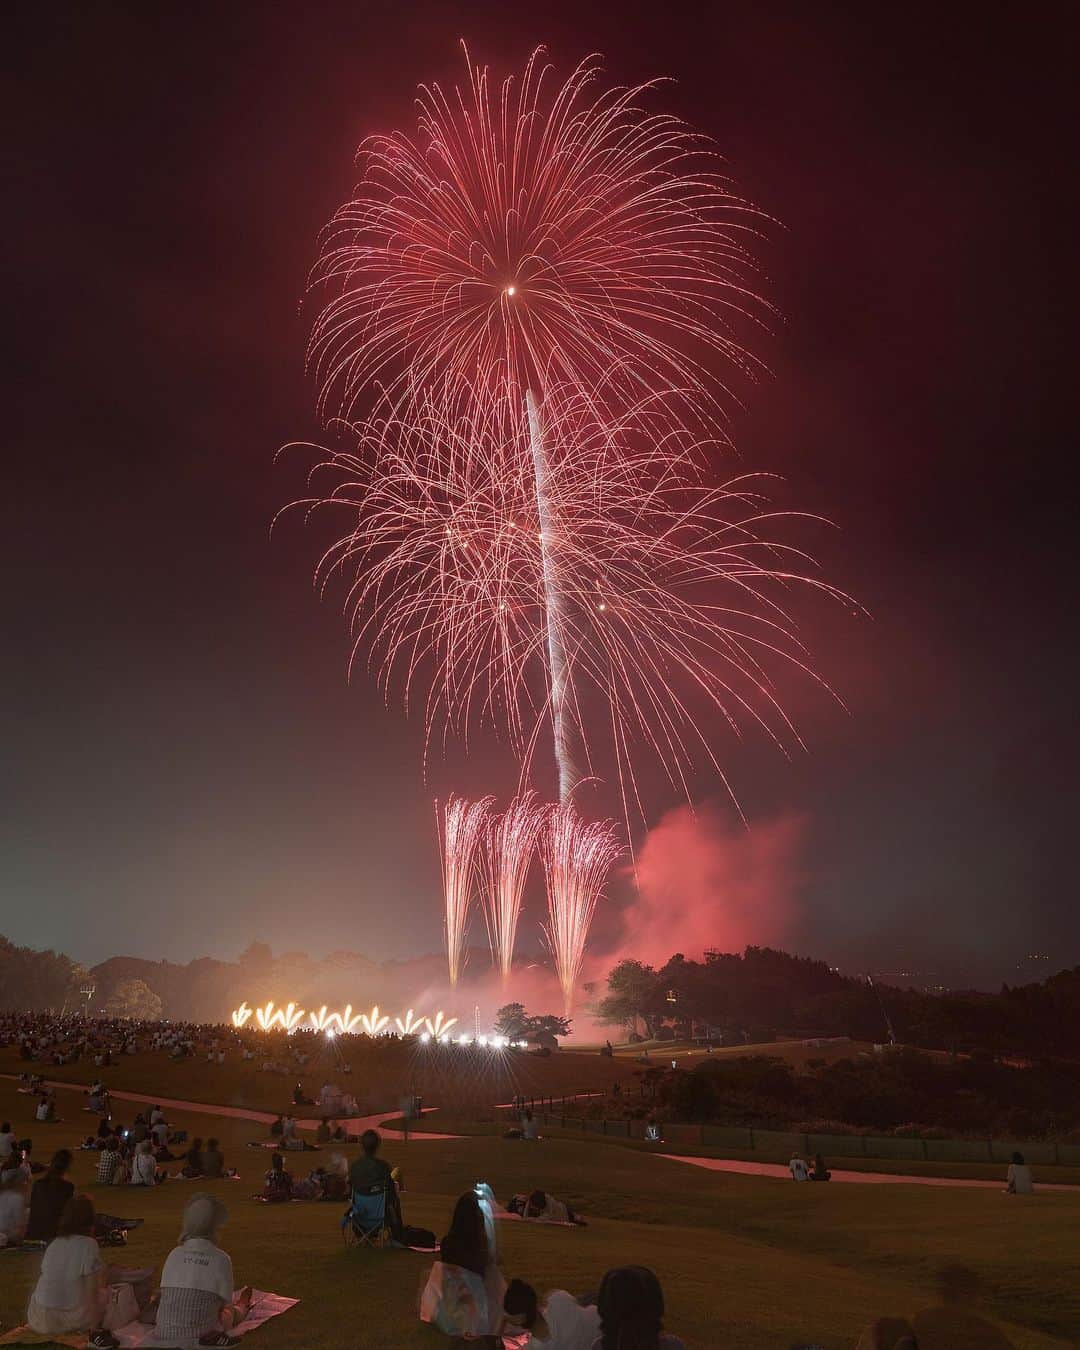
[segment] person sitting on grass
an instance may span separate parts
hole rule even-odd
[[[393,1239],[401,1241],[403,1223],[397,1186],[393,1178],[391,1165],[377,1156],[381,1143],[381,1137],[375,1130],[369,1129],[360,1136],[361,1154],[354,1160],[349,1169],[349,1184],[352,1190],[364,1194],[379,1186],[384,1188],[386,1196],[386,1214],[387,1226]]]
[[[179,1244],[170,1253],[163,1267],[154,1339],[158,1344],[227,1347],[238,1345],[240,1339],[230,1333],[250,1311],[252,1292],[249,1285],[234,1293],[234,1279],[231,1258],[219,1245],[220,1230],[228,1218],[225,1206],[213,1196],[200,1192],[191,1197],[184,1209]]]
[[[99,1185],[113,1185],[114,1177],[121,1161],[121,1154],[114,1137],[110,1136],[101,1141],[102,1146],[99,1152],[96,1180]]]
[[[317,1145],[323,1145],[329,1143],[331,1139],[331,1128],[330,1123],[326,1117],[322,1117],[316,1130],[315,1138]]]
[[[914,1330],[909,1322],[900,1318],[881,1318],[864,1330],[856,1346],[856,1350],[918,1350],[917,1342]]]
[[[283,1133],[284,1124],[283,1117],[279,1114],[271,1124],[269,1128],[269,1133],[272,1138],[281,1138]]]
[[[50,1242],[43,1256],[40,1273],[28,1305],[27,1322],[33,1330],[43,1336],[66,1336],[74,1332],[89,1331],[89,1347],[102,1350],[114,1350],[120,1342],[102,1327],[105,1304],[105,1268],[93,1233],[96,1220],[94,1207],[89,1195],[69,1197],[59,1218],[56,1236]]]
[[[592,1350],[685,1350],[683,1340],[663,1332],[664,1299],[659,1281],[651,1270],[643,1267],[621,1267],[608,1271],[601,1283],[597,1304],[601,1329],[600,1337],[594,1342]]]
[[[14,1152],[17,1144],[17,1138],[9,1122],[5,1121],[0,1126],[0,1168],[4,1168],[8,1165],[7,1161]]]
[[[348,1200],[350,1193],[349,1171],[347,1161],[342,1153],[335,1153],[330,1156],[326,1169],[321,1169],[322,1199],[337,1202]]]
[[[61,1214],[75,1193],[73,1183],[66,1178],[72,1164],[72,1154],[64,1148],[55,1153],[48,1169],[33,1185],[30,1195],[30,1205],[26,1236],[27,1240],[49,1242],[56,1237]]]
[[[36,1120],[41,1123],[58,1123],[55,1108],[55,1104],[50,1094],[42,1092],[35,1114]]]
[[[433,1267],[421,1297],[420,1319],[432,1324],[452,1337],[451,1345],[462,1350],[499,1350],[502,1344],[501,1329],[504,1318],[502,1308],[506,1285],[497,1263],[484,1212],[475,1190],[461,1196],[455,1205],[449,1229],[440,1244],[440,1259]]]
[[[264,1179],[263,1199],[272,1203],[279,1203],[289,1201],[292,1195],[292,1178],[290,1173],[285,1170],[283,1158],[281,1154],[274,1152],[271,1159],[271,1167]]]
[[[195,1137],[184,1156],[184,1165],[181,1170],[181,1176],[190,1179],[201,1177],[204,1173],[203,1168],[203,1142],[201,1137]]]
[[[136,1145],[131,1161],[131,1173],[129,1185],[154,1186],[161,1183],[164,1179],[163,1169],[158,1169],[153,1155],[150,1139],[145,1139]]]
[[[1007,1174],[1006,1194],[1034,1194],[1033,1176],[1030,1166],[1026,1164],[1023,1154],[1015,1150],[1012,1155]]]
[[[816,1182],[829,1181],[831,1178],[831,1173],[828,1169],[822,1154],[818,1152],[815,1156],[813,1169],[810,1175],[810,1180]]]
[[[27,1219],[26,1182],[20,1171],[15,1168],[6,1168],[0,1175],[0,1246],[18,1246],[22,1241],[25,1232]]]
[[[547,1347],[551,1350],[590,1350],[600,1332],[599,1312],[595,1306],[584,1306],[565,1290],[555,1290],[548,1293],[541,1305],[532,1286],[514,1278],[508,1285],[503,1302],[505,1328],[524,1329],[530,1332],[529,1345]]]
[[[209,1138],[201,1154],[202,1175],[208,1179],[221,1179],[224,1175],[224,1160],[217,1138]]]
[[[535,1119],[531,1109],[526,1109],[522,1117],[521,1134],[522,1140],[534,1142],[539,1140],[539,1124]]]
[[[807,1182],[810,1178],[809,1170],[805,1161],[799,1153],[793,1153],[789,1162],[788,1167],[790,1173],[793,1180],[797,1182]]]

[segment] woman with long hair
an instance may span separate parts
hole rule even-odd
[[[680,1338],[663,1333],[664,1298],[660,1284],[654,1272],[644,1267],[629,1266],[610,1270],[603,1278],[598,1297],[601,1335],[592,1350],[686,1350]]]
[[[506,1285],[497,1264],[493,1230],[480,1198],[487,1188],[481,1188],[481,1194],[475,1189],[462,1195],[455,1204],[449,1229],[440,1244],[440,1259],[433,1268],[421,1298],[421,1320],[432,1323],[452,1337],[451,1346],[478,1350],[498,1350],[501,1345],[502,1306]]]

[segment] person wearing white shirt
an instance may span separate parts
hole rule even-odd
[[[805,1182],[809,1180],[809,1171],[805,1161],[799,1154],[793,1154],[789,1163],[789,1170],[794,1181],[799,1182]]]
[[[9,1158],[16,1153],[17,1138],[11,1127],[10,1123],[5,1121],[0,1127],[0,1168],[7,1167]]]
[[[1034,1194],[1033,1176],[1030,1166],[1026,1164],[1023,1155],[1019,1152],[1014,1152],[1007,1174],[1007,1183],[1006,1192],[1010,1194]]]
[[[156,1317],[155,1341],[168,1345],[236,1346],[240,1340],[230,1332],[247,1314],[251,1305],[251,1288],[246,1287],[234,1293],[234,1279],[231,1258],[218,1244],[220,1231],[227,1218],[225,1206],[213,1196],[200,1192],[192,1196],[185,1208],[179,1244],[168,1256],[162,1270],[160,1299]]]
[[[531,1334],[527,1346],[543,1347],[547,1350],[589,1350],[600,1335],[600,1320],[596,1306],[583,1306],[565,1290],[550,1291],[541,1304],[533,1287],[515,1278],[508,1285],[503,1303],[506,1325],[526,1330]]]
[[[88,1345],[103,1350],[115,1350],[119,1341],[102,1327],[105,1304],[105,1270],[97,1243],[92,1234],[96,1219],[93,1203],[87,1195],[79,1195],[69,1200],[61,1216],[57,1236],[49,1243],[43,1257],[39,1276],[28,1306],[27,1323],[42,1336],[65,1336],[72,1332],[90,1331]]]
[[[27,1204],[25,1179],[19,1170],[12,1168],[0,1173],[0,1246],[17,1246],[22,1240],[25,1231],[28,1208]]]
[[[157,1170],[155,1160],[151,1151],[151,1145],[149,1140],[144,1140],[136,1146],[135,1152],[131,1160],[131,1168],[130,1185],[153,1186],[157,1184]]]

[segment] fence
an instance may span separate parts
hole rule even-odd
[[[1042,1165],[1080,1166],[1080,1144],[1068,1144],[1051,1141],[1016,1141],[1001,1139],[932,1139],[771,1131],[745,1127],[667,1123],[663,1127],[664,1142],[674,1145],[684,1144],[743,1152],[754,1152],[784,1160],[794,1152],[812,1155],[819,1152],[830,1158],[858,1157],[950,1163],[1008,1163],[1014,1151],[1020,1151],[1028,1163]],[[554,1113],[552,1099],[537,1099],[527,1103],[543,1124],[628,1139],[645,1139],[645,1121],[636,1119],[603,1120]],[[574,1101],[594,1094],[583,1093],[567,1097],[561,1101]]]

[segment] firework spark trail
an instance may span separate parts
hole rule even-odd
[[[549,809],[541,805],[535,792],[530,790],[514,798],[506,810],[491,817],[487,829],[483,858],[485,877],[485,916],[494,965],[499,969],[505,989],[510,978],[518,924],[529,867]]]
[[[474,801],[451,795],[442,811],[436,802],[436,812],[442,856],[447,954],[450,986],[456,986],[464,964],[469,909],[475,880],[476,850],[482,842],[494,799],[490,796]]]
[[[623,851],[612,821],[585,821],[572,803],[565,802],[551,808],[540,848],[544,868],[548,907],[548,922],[544,930],[563,992],[565,1014],[569,1016],[573,1008],[574,992],[580,977],[586,942],[595,908],[612,867]]]
[[[349,529],[323,557],[319,570],[324,586],[340,571],[349,581],[346,605],[354,633],[354,660],[365,651],[385,687],[401,683],[408,706],[423,699],[428,740],[455,732],[467,742],[470,726],[487,721],[505,733],[525,763],[551,707],[535,698],[538,680],[550,678],[549,628],[555,621],[561,650],[572,654],[576,696],[600,701],[608,717],[574,718],[586,761],[615,760],[627,819],[638,814],[634,766],[647,754],[663,767],[675,789],[688,793],[688,775],[701,760],[723,773],[706,712],[715,711],[736,734],[755,724],[784,749],[800,742],[774,690],[775,668],[787,664],[811,675],[795,622],[785,608],[796,585],[846,600],[816,574],[813,560],[783,539],[795,513],[769,513],[752,474],[718,486],[686,486],[679,473],[663,472],[675,452],[661,399],[632,409],[628,419],[653,436],[631,437],[616,423],[617,454],[611,448],[611,427],[597,428],[575,391],[556,391],[548,398],[557,413],[545,434],[547,527],[542,529],[528,437],[508,406],[451,414],[444,400],[433,397],[393,430],[359,428],[357,452],[333,452],[324,464],[333,484],[308,502],[344,511]],[[547,570],[555,559],[562,604],[552,608]]]

